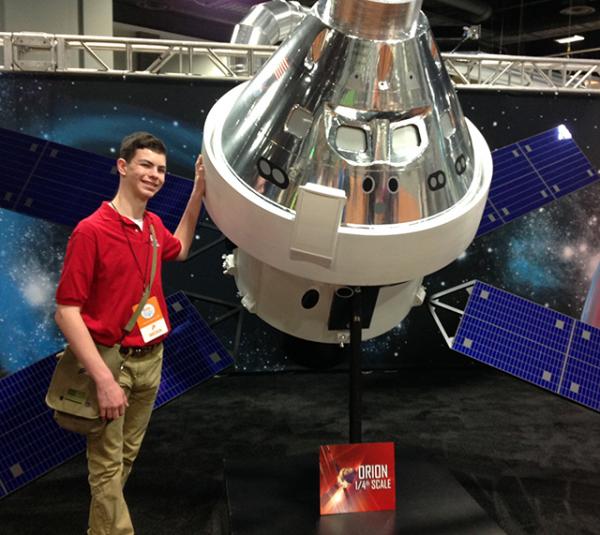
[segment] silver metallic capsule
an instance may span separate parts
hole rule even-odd
[[[320,0],[252,80],[233,89],[216,104],[206,121],[204,150],[207,167],[207,208],[214,221],[239,248],[228,262],[227,271],[234,274],[246,306],[274,326],[293,335],[317,341],[337,342],[348,334],[344,328],[333,328],[330,320],[336,291],[351,284],[378,288],[372,317],[362,336],[368,339],[396,325],[421,298],[419,292],[422,276],[444,266],[460,255],[472,240],[479,224],[491,178],[491,157],[487,144],[472,124],[465,119],[425,17],[420,11],[421,1],[365,0]],[[308,291],[318,294],[317,304],[309,308],[303,305]]]

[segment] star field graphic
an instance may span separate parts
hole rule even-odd
[[[54,307],[54,293],[58,280],[70,229],[48,223],[6,210],[0,209],[0,235],[2,239],[2,245],[0,249],[0,271],[3,275],[0,285],[0,329],[0,370],[10,373],[36,362],[45,355],[52,353],[63,344],[63,339],[53,321]],[[31,247],[34,242],[37,246]]]
[[[446,277],[448,287],[477,278],[574,317],[579,317],[595,270],[600,260],[600,184],[594,184],[522,217],[498,230],[475,240],[464,256],[442,272],[444,276],[433,291],[443,290]],[[600,168],[600,155],[592,147],[600,129],[597,98],[534,94],[518,96],[505,94],[484,95],[468,93],[460,95],[465,113],[478,125],[492,150],[537,133],[550,121],[566,126],[595,169]]]
[[[147,82],[127,81],[127,91],[113,91],[113,87],[125,87],[122,80],[98,81],[94,79],[40,78],[29,75],[19,76],[0,74],[0,100],[1,126],[20,132],[116,158],[120,139],[134,130],[148,130],[162,138],[168,146],[169,171],[188,177],[193,176],[193,164],[201,146],[203,117],[214,101],[224,90],[215,86],[210,97],[210,90],[205,92],[206,103],[190,112],[186,100],[179,100],[178,93],[170,89],[170,84],[153,91],[147,89]],[[0,302],[11,304],[0,309],[0,376],[20,369],[59,349],[65,343],[54,323],[54,295],[68,238],[72,229],[5,210],[0,210],[0,271],[3,275],[0,281]],[[175,115],[171,113],[174,106],[170,99],[181,108]]]
[[[125,94],[100,89],[96,90],[86,81],[59,79],[53,81],[31,77],[20,78],[0,73],[0,109],[4,115],[1,126],[70,146],[116,158],[120,141],[125,135],[138,130],[150,131],[165,141],[168,147],[168,157],[169,171],[182,176],[191,176],[194,162],[202,143],[201,125],[213,102],[208,100],[206,106],[195,110],[193,115],[186,111],[177,116],[164,112],[172,108],[171,99],[181,106],[177,94],[144,92],[139,80],[127,81],[132,91]],[[86,99],[76,95],[83,91],[90,91]],[[96,81],[97,86],[104,85]]]
[[[472,278],[501,281],[504,288],[518,288],[521,296],[575,317],[579,316],[596,266],[600,260],[599,219],[594,214],[594,203],[600,202],[600,188],[594,186],[574,194],[554,205],[537,210],[491,235],[478,238],[460,259],[444,272],[456,274],[452,279],[452,285],[464,282]],[[462,271],[466,274],[459,279]],[[441,288],[447,285],[442,282]]]
[[[169,148],[168,163],[170,172],[190,178],[201,143],[204,119],[212,104],[233,85],[227,82],[97,77],[44,76],[0,74],[0,126],[114,158],[121,138],[134,130],[148,130],[162,138]],[[425,285],[430,294],[475,278],[575,317],[580,317],[594,271],[600,260],[600,186],[596,184],[566,197],[477,239],[461,257],[444,269],[425,278]],[[19,369],[59,348],[63,343],[53,323],[53,299],[69,229],[0,210],[0,298],[5,305],[0,313],[0,375]],[[465,114],[481,129],[492,150],[564,123],[594,166],[600,167],[600,153],[593,150],[600,122],[597,98],[464,92],[459,95]],[[319,347],[291,340],[252,315],[243,312],[243,327],[236,367],[239,371],[262,372],[295,369],[302,365],[340,363],[346,358],[338,346]],[[419,307],[391,331],[362,345],[365,368],[401,368],[405,366],[460,362],[437,333],[425,307]],[[169,292],[183,290],[237,303],[233,282],[221,275],[221,257],[224,247],[220,245],[185,264],[165,268],[165,289]],[[230,348],[235,337],[235,320],[227,320],[214,328],[225,345]],[[214,237],[200,230],[193,248],[201,248]],[[205,316],[209,322],[223,312],[210,308]]]

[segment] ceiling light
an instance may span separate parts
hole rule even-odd
[[[556,42],[561,44],[565,44],[584,40],[584,37],[579,35],[575,35],[571,36],[558,39],[555,39]]]
[[[593,14],[596,11],[594,7],[590,6],[582,5],[575,5],[577,6],[572,6],[565,8],[560,11],[561,14],[567,16],[584,16]]]

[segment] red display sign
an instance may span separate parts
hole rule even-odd
[[[320,447],[320,511],[321,515],[355,512],[394,510],[396,506],[395,479],[395,459],[393,443],[363,443],[359,444],[327,445]]]

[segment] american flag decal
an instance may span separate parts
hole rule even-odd
[[[276,68],[274,72],[274,75],[277,80],[281,79],[290,65],[289,64],[287,57],[283,57],[282,61],[279,64]]]

